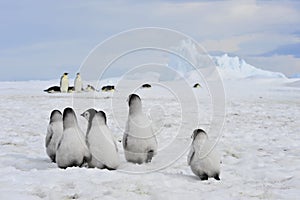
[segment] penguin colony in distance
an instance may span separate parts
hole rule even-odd
[[[47,89],[43,91],[45,92],[50,93],[57,93],[61,92],[60,87],[61,86],[52,86]],[[73,86],[69,86],[68,89],[68,93],[71,93],[75,91],[74,87]]]
[[[88,92],[93,91],[97,91],[93,86],[89,85],[88,84],[86,89],[83,89],[83,84],[82,79],[79,72],[76,74],[76,78],[74,80],[74,86],[69,86],[69,84],[68,73],[64,73],[61,77],[60,82],[60,86],[52,86],[47,89],[44,90],[44,92],[51,93],[60,93],[58,92],[65,93],[81,92],[83,91]]]
[[[126,160],[130,162],[141,164],[142,163],[146,163],[151,162],[152,158],[157,152],[157,142],[156,137],[152,129],[151,122],[146,115],[142,110],[142,104],[141,100],[139,96],[135,94],[131,94],[128,99],[129,111],[128,118],[125,130],[123,137],[123,146]]]
[[[107,169],[111,170],[118,169],[120,162],[119,154],[115,139],[111,131],[107,125],[107,121],[106,114],[102,111],[98,111],[92,108],[87,110],[80,115],[89,121],[85,135],[79,127],[76,115],[73,109],[68,107],[64,109],[63,114],[58,110],[52,110],[45,140],[46,151],[52,162],[56,162],[59,168],[63,168],[86,165],[91,168]],[[126,161],[138,164],[149,163],[157,153],[158,145],[155,134],[152,129],[151,122],[143,111],[141,98],[136,94],[131,94],[128,98],[129,111],[125,130],[122,142]],[[192,142],[189,153],[187,158],[187,162],[193,173],[202,180],[206,180],[211,177],[220,181],[220,157],[219,153],[213,146],[204,130],[200,129],[194,129],[192,136]]]
[[[216,149],[214,148],[212,143],[208,141],[208,137],[206,133],[206,132],[201,129],[197,129],[193,131],[192,138],[193,139],[190,151],[188,155],[188,164],[191,168],[192,172],[196,175],[202,180],[206,180],[210,177],[212,177],[216,179],[216,180],[220,180],[219,176],[220,172],[220,156]]]

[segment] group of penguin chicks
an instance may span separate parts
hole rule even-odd
[[[64,109],[63,114],[58,110],[52,110],[45,143],[47,154],[53,162],[56,162],[59,168],[64,168],[76,166],[82,167],[86,165],[91,168],[96,168],[113,170],[118,168],[120,164],[120,160],[116,140],[111,131],[107,125],[107,121],[106,114],[102,111],[97,111],[91,108],[81,114],[88,122],[86,134],[83,133],[79,127],[76,115],[73,109],[69,107]],[[131,94],[128,98],[129,112],[126,126],[122,141],[125,157],[128,162],[139,164],[151,162],[153,157],[157,154],[158,143],[155,134],[152,129],[151,122],[142,109],[142,103],[140,97],[136,94]],[[193,131],[192,137],[193,141],[188,156],[188,164],[191,168],[193,173],[198,176],[202,180],[206,180],[210,177],[220,180],[219,176],[220,172],[220,158],[217,152],[213,149],[207,150],[211,147],[208,142],[207,134],[201,129],[197,129]]]

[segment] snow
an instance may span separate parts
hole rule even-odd
[[[221,173],[219,182],[213,179],[206,181],[200,181],[191,171],[186,162],[187,152],[192,134],[194,117],[185,119],[181,116],[180,103],[186,104],[191,101],[180,102],[168,88],[174,87],[177,95],[188,93],[184,90],[183,83],[179,81],[159,83],[166,86],[165,88],[154,84],[152,88],[137,90],[142,98],[144,109],[156,123],[156,130],[161,129],[158,138],[160,151],[151,164],[135,165],[125,161],[121,143],[117,143],[122,161],[120,169],[113,171],[72,167],[65,170],[59,169],[47,156],[44,143],[50,112],[54,109],[62,109],[68,106],[74,106],[81,127],[85,132],[87,124],[85,119],[79,117],[80,113],[91,107],[104,110],[108,118],[108,125],[119,140],[122,136],[127,114],[126,99],[122,99],[118,95],[127,84],[117,87],[116,92],[108,92],[72,94],[48,94],[41,91],[49,86],[58,84],[58,80],[46,81],[11,82],[0,82],[0,89],[1,130],[0,137],[0,199],[297,199],[300,193],[300,144],[299,127],[300,105],[299,101],[300,95],[300,88],[287,86],[291,81],[283,79],[257,79],[235,80],[225,80],[226,102],[226,115],[224,128],[219,142],[217,146],[222,155]],[[207,91],[203,88],[190,89],[199,99],[199,112],[191,110],[194,114],[199,114],[200,126],[207,128],[210,122],[211,106]],[[115,102],[116,108],[111,109],[112,99],[119,100]],[[176,138],[176,134],[181,127],[184,131]],[[235,60],[236,64],[246,65]]]
[[[294,87],[299,87],[300,89],[300,80],[298,79],[295,81],[287,83],[287,86]]]

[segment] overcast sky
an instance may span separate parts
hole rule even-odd
[[[300,73],[300,1],[295,0],[261,1],[244,0],[228,1],[213,0],[201,1],[166,0],[142,1],[137,0],[123,1],[79,1],[75,0],[66,1],[0,0],[0,80],[57,79],[65,70],[75,74],[83,60],[96,45],[110,36],[131,28],[144,27],[163,27],[177,30],[191,36],[195,39],[211,53],[226,53],[239,56],[254,66],[273,71],[279,71],[288,75]]]

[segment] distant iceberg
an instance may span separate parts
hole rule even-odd
[[[238,58],[240,57],[234,56],[236,57],[231,57],[226,54],[223,54],[225,55],[212,57],[213,61],[214,61],[219,72],[223,79],[234,79],[255,78],[285,78],[287,77],[283,74],[279,72],[273,72],[260,69],[253,66],[245,62],[245,60]]]
[[[195,44],[189,40],[187,41],[182,41],[180,45],[174,49],[180,55],[184,57],[189,59],[192,63],[196,64],[198,69],[213,65],[215,66],[223,80],[232,79],[241,79],[264,78],[286,78],[286,76],[279,72],[273,72],[260,69],[253,66],[249,64],[244,60],[236,56],[232,57],[227,54],[220,56],[212,56],[205,54],[204,50],[197,51]],[[168,66],[172,67],[177,70],[179,74],[186,76],[191,76],[192,72],[196,70],[192,65],[183,59],[177,56],[171,56],[169,60]]]

